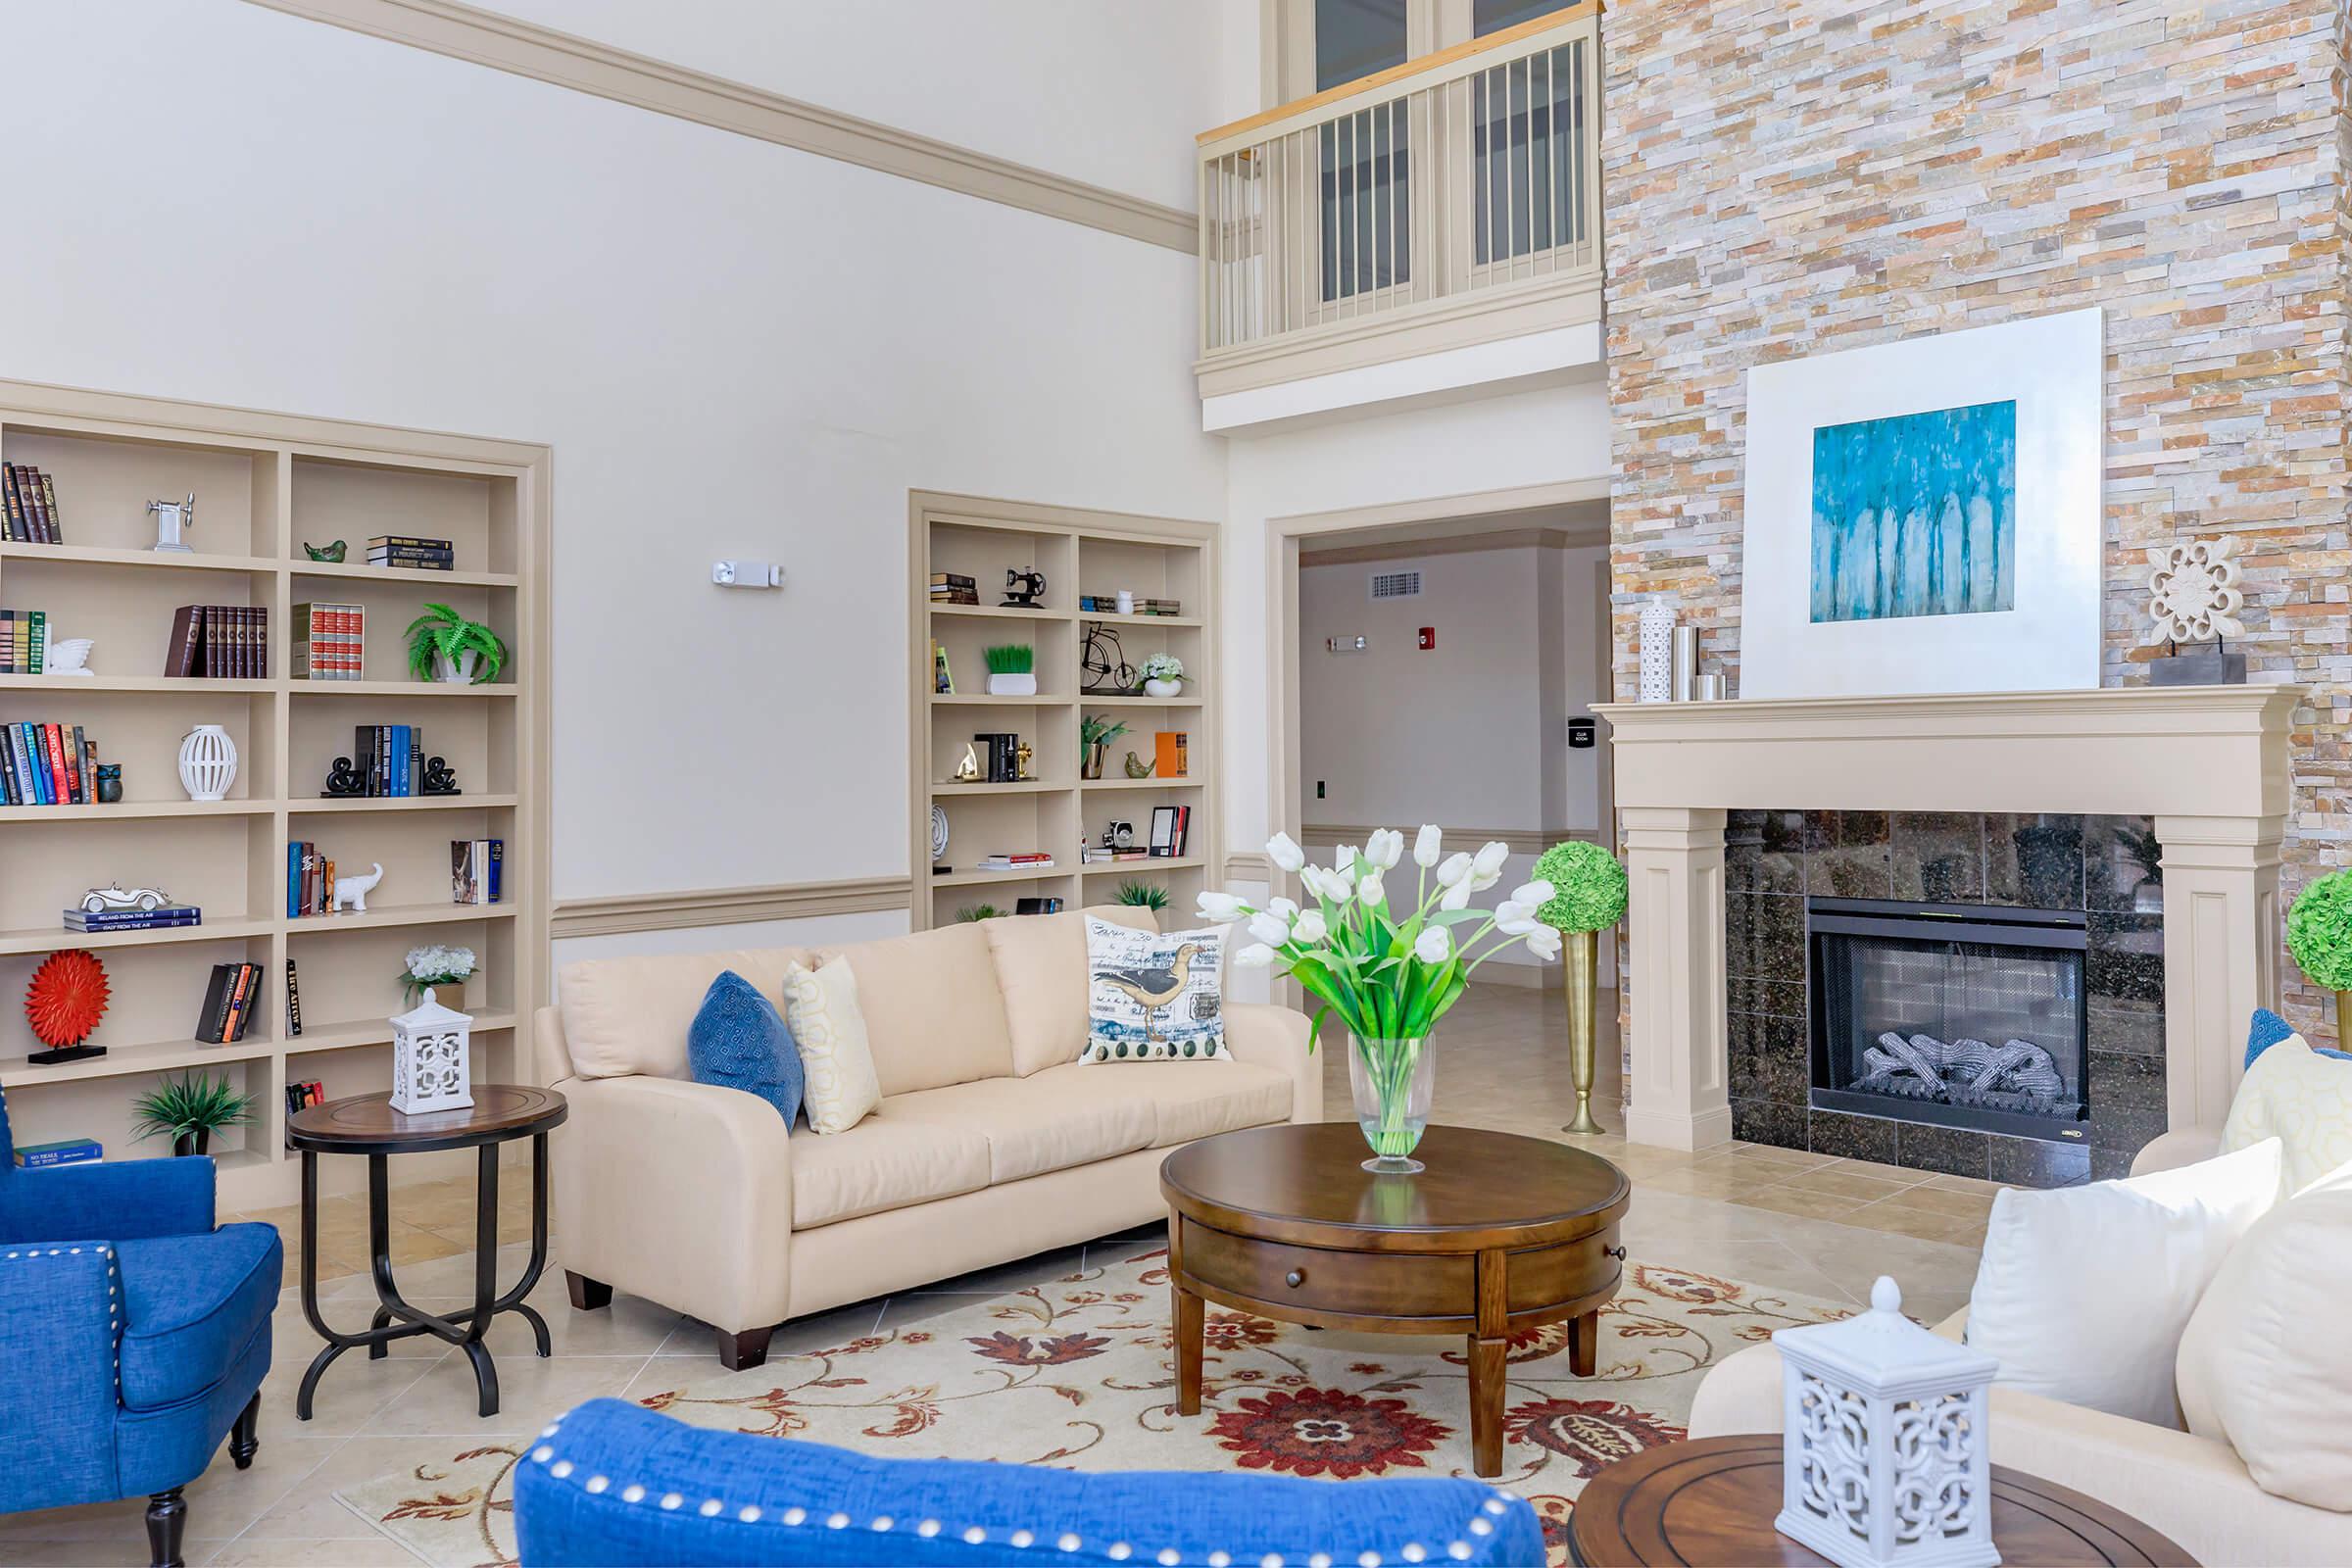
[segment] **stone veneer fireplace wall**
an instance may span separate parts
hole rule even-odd
[[[1728,1085],[1734,1136],[1740,1140],[2045,1188],[2124,1174],[2137,1149],[2167,1129],[2162,891],[2150,816],[1737,809],[1726,814],[1724,870]],[[2089,1112],[2079,1137],[2031,1138],[1813,1106],[1808,997],[1807,899],[1893,900],[1941,905],[1986,905],[2081,912],[2087,926],[2086,981]]]

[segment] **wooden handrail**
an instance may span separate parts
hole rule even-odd
[[[1206,145],[1333,103],[1446,67],[1485,52],[1502,49],[1562,24],[1601,14],[1600,0],[1584,0],[1579,4],[1487,35],[1456,44],[1200,133],[1196,138],[1197,145]]]

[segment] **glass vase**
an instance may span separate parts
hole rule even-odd
[[[1349,1078],[1354,1110],[1359,1127],[1376,1157],[1363,1162],[1363,1169],[1379,1174],[1412,1174],[1426,1169],[1423,1163],[1410,1157],[1428,1125],[1434,1082],[1434,1041],[1426,1037],[1397,1040],[1371,1039],[1350,1036]]]

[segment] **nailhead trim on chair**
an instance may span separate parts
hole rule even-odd
[[[572,1460],[558,1458],[552,1440],[560,1436],[561,1421],[544,1427],[527,1459],[546,1468],[556,1480],[568,1480],[577,1472]],[[1466,1535],[1482,1538],[1493,1534],[1493,1518],[1505,1514],[1516,1494],[1496,1488],[1465,1525]],[[1430,1550],[1420,1543],[1406,1543],[1396,1551],[1398,1562],[1417,1564],[1426,1561]],[[1029,1529],[1014,1529],[1004,1536],[1005,1544],[1019,1549],[1045,1544]],[[1162,1568],[1178,1568],[1188,1560],[1180,1550],[1168,1546],[1151,1556]],[[810,1517],[805,1509],[795,1505],[775,1517],[786,1528],[802,1527]],[[1050,1543],[1059,1552],[1076,1552],[1084,1544],[1078,1536],[1063,1532]],[[589,1494],[604,1494],[612,1485],[610,1477],[592,1474],[580,1483]],[[1456,1539],[1446,1544],[1446,1554],[1456,1560],[1467,1560],[1474,1548],[1468,1540]],[[728,1510],[726,1501],[712,1496],[699,1503],[700,1516],[713,1519]],[[898,1527],[895,1517],[881,1514],[861,1527],[870,1533],[889,1533]],[[623,1503],[640,1503],[648,1494],[641,1484],[623,1485],[617,1495]],[[987,1528],[975,1525],[961,1530],[959,1539],[972,1545],[985,1544],[990,1537]],[[1206,1568],[1231,1568],[1231,1554],[1217,1549],[1198,1559]],[[744,1505],[734,1515],[736,1522],[755,1525],[766,1517],[758,1505]],[[1128,1561],[1137,1551],[1130,1544],[1117,1541],[1103,1549],[1115,1561]],[[1354,1560],[1357,1568],[1382,1568],[1387,1560],[1380,1551],[1364,1550]],[[939,1519],[922,1519],[913,1530],[925,1540],[938,1536],[944,1527]],[[834,1512],[820,1522],[825,1529],[852,1529],[854,1522],[847,1513]],[[1306,1568],[1332,1568],[1335,1559],[1327,1552],[1315,1552],[1306,1559]],[[659,1498],[658,1507],[673,1511],[684,1505],[681,1494],[669,1493]],[[1285,1568],[1285,1559],[1277,1552],[1260,1557],[1257,1568]]]

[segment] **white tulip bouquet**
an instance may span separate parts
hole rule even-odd
[[[1561,935],[1536,917],[1554,893],[1551,883],[1537,879],[1516,889],[1492,911],[1470,907],[1470,899],[1499,883],[1509,847],[1495,840],[1471,853],[1445,854],[1438,826],[1424,825],[1411,844],[1416,883],[1410,909],[1392,905],[1387,879],[1406,856],[1400,831],[1377,829],[1363,847],[1342,846],[1329,868],[1308,862],[1301,848],[1284,832],[1267,842],[1267,855],[1277,869],[1298,875],[1315,903],[1309,907],[1277,896],[1260,909],[1228,893],[1204,892],[1199,898],[1199,914],[1217,923],[1245,922],[1253,942],[1234,955],[1237,966],[1279,968],[1319,1000],[1312,1028],[1336,1016],[1357,1043],[1350,1075],[1359,1088],[1358,1115],[1379,1159],[1372,1169],[1419,1169],[1406,1158],[1427,1120],[1428,1034],[1460,996],[1478,965],[1520,941],[1545,960],[1559,956]],[[1377,1102],[1377,1126],[1362,1102],[1367,1087]]]

